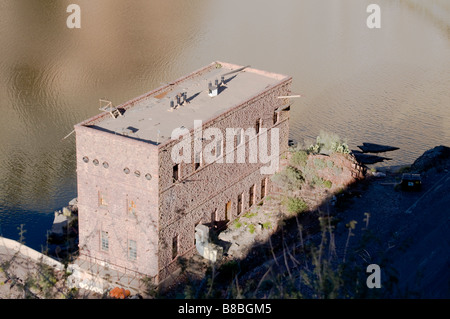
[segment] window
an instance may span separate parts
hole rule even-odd
[[[244,130],[240,129],[239,128],[238,133],[236,136],[236,146],[238,146],[242,144],[243,142],[243,131]]]
[[[251,188],[250,186],[249,193],[249,206],[251,207],[254,203],[254,194],[255,186],[254,184]]]
[[[257,119],[255,127],[256,134],[259,134],[260,129],[261,125],[261,119]]]
[[[177,164],[173,166],[173,181],[175,182],[179,180],[179,164]]]
[[[211,215],[211,228],[214,229],[215,229],[217,225],[216,224],[216,214],[217,210],[216,210],[212,212]]]
[[[218,140],[216,144],[216,158],[220,157],[221,155],[222,157],[222,140]]]
[[[261,198],[264,198],[266,195],[266,189],[267,179],[265,178],[261,180]]]
[[[194,247],[196,244],[196,228],[200,223],[201,222],[197,222],[196,224],[195,222],[194,229]]]
[[[194,163],[194,169],[195,171],[199,169],[201,165],[201,154],[202,153],[198,152],[195,154]]]
[[[127,201],[128,213],[134,216],[136,216],[137,211],[136,208],[136,202],[133,200],[128,199]]]
[[[172,244],[172,260],[176,258],[178,255],[178,236],[174,236],[176,237],[173,237]]]
[[[129,240],[128,243],[128,256],[129,260],[136,260],[137,258],[137,242],[133,240]]]
[[[225,220],[228,221],[230,220],[231,210],[232,202],[230,201],[226,203],[225,210]]]
[[[100,207],[104,207],[108,206],[106,196],[103,192],[99,191],[98,194],[98,206]]]
[[[108,251],[109,249],[109,236],[108,232],[102,231],[101,232],[101,250],[104,251]]]
[[[273,115],[273,123],[274,125],[277,124],[278,120],[278,117],[279,113],[275,111]]]
[[[241,194],[239,194],[238,197],[237,213],[239,216],[242,213],[243,209],[243,203],[242,199],[243,195]]]

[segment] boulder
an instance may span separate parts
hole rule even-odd
[[[68,217],[63,215],[60,211],[56,211],[58,212],[55,212],[55,216],[51,230],[51,233],[58,236],[62,236],[63,235],[68,224]]]
[[[68,217],[70,217],[72,215],[72,211],[67,207],[63,207],[62,212],[63,216]]]
[[[78,202],[78,199],[76,198],[72,199],[68,204],[70,206],[77,206]]]
[[[414,161],[411,167],[411,172],[422,172],[427,170],[433,167],[437,167],[445,163],[450,157],[450,148],[446,146],[437,146],[432,149],[428,150],[422,155]]]

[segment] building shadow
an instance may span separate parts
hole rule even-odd
[[[203,287],[208,280],[214,282],[213,294],[205,297],[209,298],[223,298],[223,293],[232,289],[232,285],[239,285],[246,286],[246,282],[250,285],[255,284],[255,278],[261,283],[264,279],[265,273],[273,267],[272,271],[280,275],[290,271],[298,275],[303,268],[292,261],[292,256],[286,256],[287,249],[294,249],[297,254],[307,254],[314,243],[318,245],[317,241],[324,229],[323,222],[337,223],[340,219],[340,215],[352,202],[354,198],[360,197],[368,181],[364,179],[355,181],[345,188],[340,190],[338,194],[330,192],[314,209],[279,221],[275,231],[264,242],[255,242],[243,258],[228,258],[226,254],[232,244],[218,239],[219,233],[227,228],[217,229],[214,236],[217,244],[221,245],[224,249],[225,258],[216,264],[207,263],[208,267],[203,277],[192,278],[187,275],[187,281],[181,282],[164,292],[165,297],[170,298],[185,291],[186,287]]]

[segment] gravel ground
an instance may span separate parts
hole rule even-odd
[[[372,178],[361,193],[361,197],[354,198],[344,211],[338,214],[342,219],[338,226],[337,231],[340,235],[336,245],[343,245],[348,229],[344,226],[353,219],[358,222],[351,241],[353,247],[360,244],[363,232],[366,227],[366,213],[370,214],[367,227],[374,236],[377,243],[368,246],[364,258],[369,263],[383,263],[393,271],[398,282],[399,294],[395,297],[446,298],[450,298],[450,276],[447,271],[450,267],[450,236],[449,232],[450,200],[450,160],[437,169],[432,169],[422,174],[422,182],[423,186],[421,192],[406,192],[400,190],[393,185],[401,179],[401,174],[385,168],[386,177]]]

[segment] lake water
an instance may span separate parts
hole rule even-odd
[[[231,0],[137,0],[133,1],[113,0],[1,0],[0,8],[0,234],[17,240],[19,224],[25,224],[25,243],[39,250],[52,223],[54,210],[59,209],[76,196],[75,140],[73,135],[62,139],[73,130],[73,125],[98,113],[100,97],[108,99],[117,105],[212,62],[219,60],[294,76],[293,92],[305,96],[296,100],[291,110],[291,137],[299,141],[314,139],[322,129],[345,137],[353,150],[363,141],[397,146],[401,149],[388,155],[394,159],[387,163],[393,165],[410,163],[427,149],[442,144],[450,145],[450,2],[446,0],[376,0],[381,9],[381,29],[368,29],[366,7],[375,0],[294,0],[290,1],[250,0],[243,1]],[[67,5],[77,3],[81,9],[81,29],[67,29]]]

